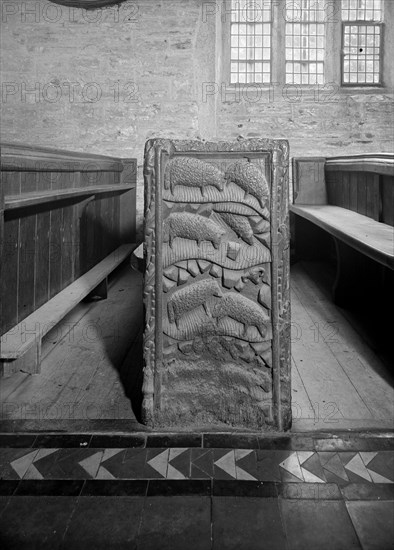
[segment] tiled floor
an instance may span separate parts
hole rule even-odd
[[[0,548],[75,549],[82,548],[173,549],[247,549],[390,549],[394,538],[394,438],[388,434],[332,435],[326,433],[273,437],[250,434],[140,434],[129,435],[0,435]]]

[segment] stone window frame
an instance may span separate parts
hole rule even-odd
[[[389,69],[391,63],[385,51],[385,29],[391,23],[386,21],[386,15],[389,11],[389,2],[394,0],[383,0],[383,18],[380,24],[382,29],[381,48],[381,62],[380,66],[381,76],[380,82],[376,84],[344,84],[342,72],[343,60],[342,48],[343,40],[343,25],[347,22],[342,21],[341,6],[341,0],[328,0],[324,3],[327,9],[326,34],[324,65],[324,84],[317,85],[303,84],[286,84],[285,61],[285,20],[283,16],[286,4],[298,0],[272,0],[272,29],[271,46],[272,50],[271,59],[271,84],[243,84],[230,82],[230,12],[231,0],[221,0],[221,9],[217,16],[217,23],[221,29],[221,53],[219,57],[222,61],[220,69],[221,81],[230,89],[240,87],[258,87],[263,90],[271,90],[273,86],[291,87],[309,90],[323,89],[330,87],[349,93],[359,92],[364,93],[384,93],[389,91],[394,82],[393,71]],[[268,2],[266,0],[250,0],[251,2],[260,3]]]

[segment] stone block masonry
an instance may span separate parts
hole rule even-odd
[[[123,157],[137,157],[139,162],[138,221],[141,235],[143,216],[143,194],[142,167],[144,142],[153,137],[195,139],[236,139],[240,134],[246,138],[265,136],[288,139],[293,156],[329,156],[376,151],[391,152],[393,137],[392,111],[393,95],[391,89],[343,90],[325,87],[316,99],[316,92],[297,94],[276,89],[269,100],[267,93],[256,99],[253,93],[242,90],[238,98],[233,94],[219,92],[205,99],[203,95],[203,83],[215,83],[220,91],[222,82],[220,62],[220,28],[213,17],[204,17],[202,0],[131,0],[107,9],[89,11],[61,6],[46,0],[13,0],[1,2],[1,60],[2,70],[1,139],[5,141]],[[393,2],[389,2],[385,15],[385,48],[393,50]]]

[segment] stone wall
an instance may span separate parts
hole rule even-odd
[[[106,10],[87,11],[57,5],[44,0],[2,1],[2,119],[1,140],[6,141],[128,157],[137,157],[141,168],[144,143],[150,137],[233,139],[238,136],[289,139],[291,155],[329,155],[376,151],[391,152],[393,138],[392,95],[387,88],[378,94],[369,92],[324,93],[317,101],[314,93],[298,97],[284,94],[282,89],[257,96],[242,92],[237,98],[221,91],[217,59],[220,65],[220,37],[215,17],[203,17],[201,0],[129,1]],[[385,46],[393,49],[393,8],[386,16]],[[142,221],[143,204],[142,181],[140,177],[138,198],[139,226]],[[218,85],[217,92],[209,96],[203,94],[204,82]]]

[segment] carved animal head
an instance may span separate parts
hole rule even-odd
[[[218,191],[223,191],[225,186],[228,182],[223,176],[218,182],[217,187],[220,190]]]
[[[250,245],[253,245],[253,234],[251,235],[244,235],[243,238],[246,243]]]
[[[245,282],[249,279],[249,280],[255,284],[257,284],[261,281],[263,276],[265,272],[265,269],[261,267],[253,267],[249,272],[245,273],[242,277],[242,281]]]
[[[219,301],[213,306],[212,311],[212,317],[215,318],[222,316],[223,308],[223,304]]]
[[[213,293],[213,296],[220,297],[224,296],[223,295],[223,293],[219,286],[217,286],[217,289],[216,287]]]

